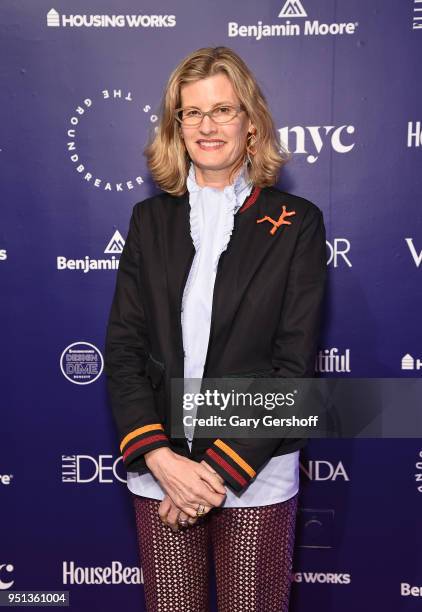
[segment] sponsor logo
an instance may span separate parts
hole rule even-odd
[[[301,582],[313,584],[330,584],[347,585],[351,583],[351,574],[347,573],[338,573],[316,572],[297,572],[293,574],[293,578],[294,582],[301,583]]]
[[[355,34],[359,24],[358,22],[332,22],[328,23],[322,22],[316,19],[309,19],[303,3],[298,0],[287,0],[282,7],[277,17],[284,20],[281,22],[266,24],[259,20],[256,24],[245,25],[234,22],[228,22],[228,37],[252,38],[258,41],[265,38],[277,37],[312,36],[332,36],[351,35]]]
[[[67,27],[122,28],[126,27],[135,28],[160,28],[175,27],[176,23],[176,19],[175,15],[147,15],[141,14],[131,15],[115,14],[73,15],[59,14],[53,7],[47,14],[46,22],[48,27]]]
[[[110,566],[106,567],[90,566],[81,567],[76,565],[74,561],[63,561],[63,584],[89,584],[93,585],[112,584],[139,584],[143,583],[143,576],[141,568],[135,567],[124,567],[122,563],[118,561],[112,561]]]
[[[401,583],[400,586],[400,592],[401,596],[407,596],[422,597],[422,586],[412,586],[408,583]]]
[[[421,122],[416,120],[415,124],[410,120],[408,123],[407,144],[408,149],[409,148],[422,146],[422,135]],[[420,26],[422,28],[422,21]],[[421,20],[422,18],[422,12],[421,14]]]
[[[0,474],[0,485],[4,485],[7,486],[11,484],[11,480],[13,479],[13,474]]]
[[[331,265],[336,268],[344,264],[349,267],[353,267],[351,261],[347,255],[349,253],[351,245],[349,240],[344,238],[335,238],[332,242],[326,241],[327,246],[329,251],[329,257],[327,261],[327,265]]]
[[[422,250],[418,253],[413,243],[413,238],[405,238],[408,247],[416,267],[420,268],[419,267],[422,261]]]
[[[7,260],[7,251],[4,249],[0,249],[0,261],[3,261]]]
[[[73,111],[66,133],[68,140],[66,144],[70,159],[76,171],[83,179],[87,183],[93,187],[108,192],[121,192],[130,191],[144,183],[143,178],[135,173],[132,177],[121,178],[123,173],[127,174],[128,161],[119,166],[119,159],[115,154],[107,166],[107,175],[114,171],[114,179],[102,176],[101,169],[97,169],[96,158],[92,159],[92,145],[89,151],[84,153],[84,142],[92,143],[92,132],[101,134],[102,138],[109,138],[112,145],[109,155],[116,151],[129,150],[130,144],[126,136],[119,141],[119,135],[131,125],[136,123],[138,133],[139,111],[147,124],[146,128],[147,132],[151,124],[155,124],[158,120],[158,116],[151,113],[151,106],[147,104],[141,105],[134,100],[132,92],[119,89],[105,89],[98,93],[96,97],[84,99]],[[133,166],[134,173],[138,171],[137,162],[134,156]],[[98,148],[104,156],[104,146],[100,145]],[[137,141],[132,144],[137,147]],[[95,129],[91,128],[94,122]]]
[[[10,588],[14,584],[14,580],[9,580],[11,574],[14,570],[14,566],[8,563],[4,564],[0,564],[0,590],[6,590]]]
[[[60,358],[60,367],[62,372],[66,379],[75,384],[80,385],[90,384],[96,381],[100,376],[103,370],[104,364],[103,356],[96,346],[87,342],[82,341],[73,343],[64,349]]]
[[[339,349],[335,347],[318,351],[316,358],[315,367],[316,372],[326,373],[331,372],[351,372],[350,363],[350,349],[346,349],[344,353],[339,353]]]
[[[416,359],[411,355],[408,353],[403,356],[401,362],[401,369],[404,370],[420,370],[422,367],[422,360],[420,359]]]
[[[420,0],[414,0],[413,5],[413,29],[421,29],[422,27],[422,9]]]
[[[61,271],[65,270],[80,271],[87,273],[91,271],[106,270],[117,270],[119,265],[119,259],[117,259],[115,255],[120,254],[123,250],[125,242],[122,236],[118,230],[116,230],[111,238],[104,251],[105,254],[113,254],[110,258],[97,259],[87,256],[77,259],[72,259],[61,256],[57,256],[56,260],[57,270]]]
[[[104,253],[114,253],[121,254],[123,250],[125,242],[122,236],[118,230],[116,230],[104,251]]]
[[[344,142],[345,138],[345,134],[350,135],[355,133],[355,127],[351,125],[343,125],[338,127],[332,126],[301,126],[285,127],[278,129],[280,140],[286,147],[290,151],[296,154],[305,154],[307,163],[314,164],[318,159],[323,147],[327,144],[334,151],[340,154],[347,154],[354,148],[355,142],[350,143]],[[294,137],[294,143],[291,142]]]
[[[122,483],[128,482],[125,477],[126,473],[121,457],[114,459],[112,455],[99,455],[95,457],[83,454],[78,455],[62,455],[62,483],[70,483],[85,484],[95,482],[113,484],[116,480]]]
[[[312,481],[325,481],[329,480],[334,481],[339,478],[345,481],[351,481],[346,471],[342,462],[340,461],[335,465],[329,461],[323,460],[310,460],[304,464],[300,462],[300,468],[305,476]]]
[[[415,474],[415,480],[418,484],[417,485],[417,489],[419,493],[422,493],[422,449],[419,453],[419,455],[418,460],[415,465],[417,471]]]

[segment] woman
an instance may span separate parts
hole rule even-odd
[[[218,610],[224,612],[288,610],[299,477],[299,450],[307,441],[300,439],[198,439],[186,428],[186,438],[171,438],[171,378],[185,378],[194,384],[205,377],[244,376],[312,377],[325,279],[325,231],[321,212],[313,203],[275,188],[278,172],[289,156],[280,147],[265,98],[250,70],[236,53],[227,47],[202,48],[185,58],[171,74],[164,95],[158,129],[146,152],[150,172],[163,192],[135,205],[119,269],[106,339],[106,371],[113,413],[133,499],[148,610],[208,611],[209,543],[214,556]]]

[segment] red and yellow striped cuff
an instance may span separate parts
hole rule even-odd
[[[255,477],[256,473],[254,469],[235,451],[226,443],[220,439],[216,439],[211,447],[206,450],[204,459],[213,466],[216,470],[228,483],[235,491],[240,491],[249,484],[250,480]]]
[[[149,451],[162,446],[169,446],[169,441],[161,424],[157,423],[158,424],[151,424],[140,427],[127,434],[123,439],[120,445],[120,450],[122,454],[125,464],[129,463],[135,458]]]

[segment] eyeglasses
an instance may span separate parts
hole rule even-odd
[[[216,106],[212,111],[204,112],[194,107],[181,108],[174,110],[174,115],[175,119],[185,126],[194,127],[199,126],[202,122],[203,118],[207,115],[215,122],[219,124],[224,124],[229,122],[234,119],[237,115],[245,109],[242,105],[238,106],[226,105]]]

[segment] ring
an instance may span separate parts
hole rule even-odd
[[[200,504],[197,509],[196,514],[198,516],[203,516],[205,513],[205,506]]]
[[[178,518],[178,523],[183,527],[189,526],[187,525],[189,524],[187,520],[179,519]]]

